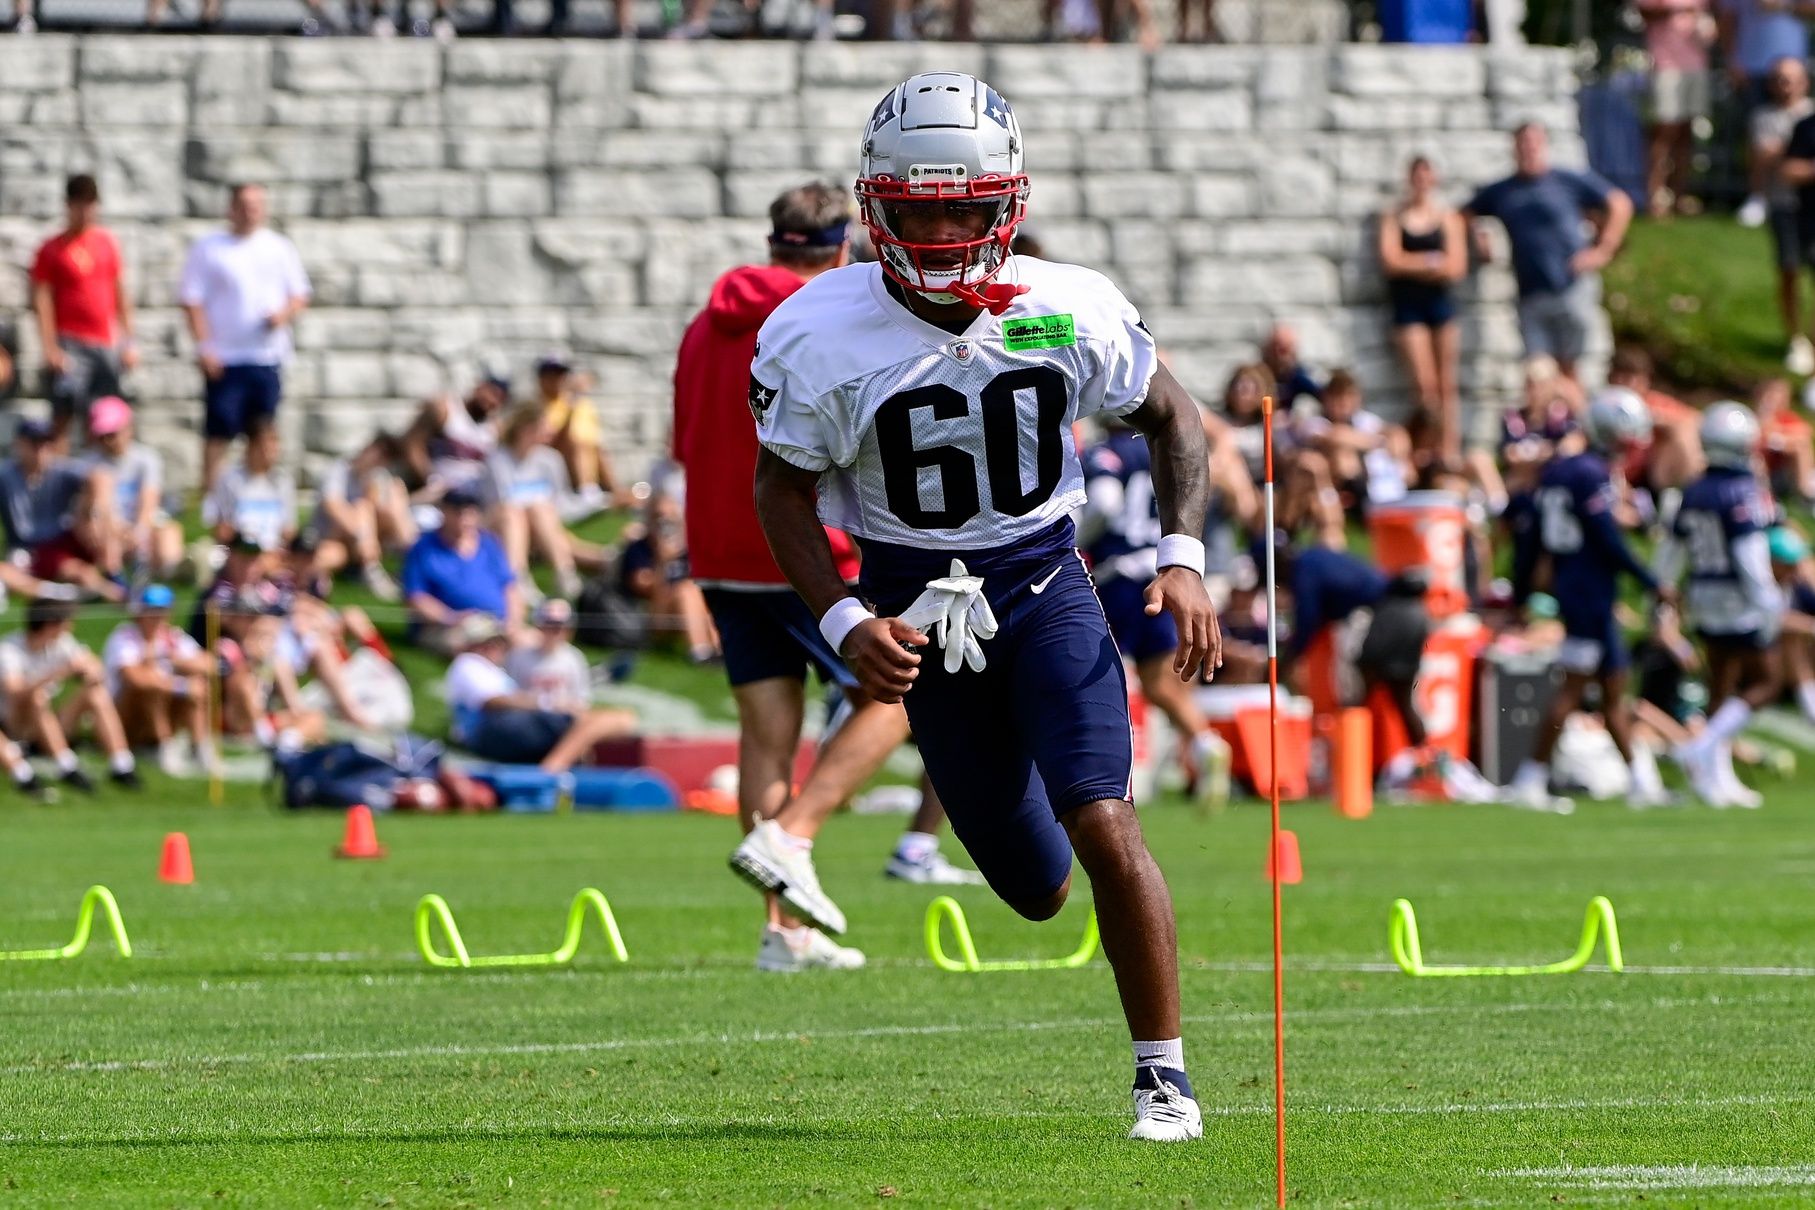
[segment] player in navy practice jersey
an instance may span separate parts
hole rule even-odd
[[[1740,782],[1733,770],[1730,745],[1757,708],[1773,701],[1782,687],[1775,648],[1783,623],[1784,599],[1772,569],[1768,533],[1771,509],[1752,471],[1759,442],[1759,426],[1752,412],[1740,403],[1721,402],[1706,409],[1700,430],[1709,470],[1685,490],[1669,534],[1657,554],[1658,580],[1673,584],[1686,565],[1688,574],[1684,603],[1707,655],[1710,719],[1700,734],[1675,752],[1698,796],[1713,806],[1759,807],[1762,798]]]
[[[1630,658],[1614,612],[1620,575],[1632,575],[1650,592],[1674,593],[1663,589],[1629,549],[1614,514],[1617,497],[1612,468],[1650,435],[1649,412],[1635,392],[1609,387],[1590,401],[1585,424],[1590,448],[1552,461],[1544,470],[1531,500],[1534,511],[1528,539],[1549,563],[1552,595],[1557,599],[1565,636],[1559,656],[1566,678],[1539,735],[1533,756],[1521,764],[1511,784],[1514,800],[1524,805],[1565,809],[1566,800],[1552,800],[1549,790],[1549,760],[1566,719],[1578,708],[1589,681],[1598,681],[1607,729],[1630,768],[1632,783],[1628,801],[1637,807],[1667,801],[1650,749],[1634,741],[1625,694]]]
[[[1143,436],[1120,422],[1112,422],[1103,441],[1086,449],[1082,458],[1087,502],[1081,516],[1084,529],[1092,535],[1086,546],[1099,597],[1112,634],[1123,654],[1133,660],[1144,695],[1172,722],[1190,771],[1191,791],[1201,798],[1226,797],[1229,748],[1200,712],[1187,684],[1170,674],[1179,639],[1171,615],[1146,611],[1146,589],[1157,574],[1157,549],[1163,530],[1152,479],[1150,451]]]
[[[1203,1123],[1182,1060],[1175,924],[1166,883],[1146,847],[1129,797],[1132,754],[1122,662],[1077,550],[1070,516],[1086,499],[1071,425],[1098,412],[1123,417],[1148,438],[1163,533],[1144,609],[1170,613],[1181,637],[1172,668],[1187,681],[1221,658],[1216,618],[1202,581],[1209,461],[1198,407],[1158,361],[1153,338],[1119,290],[1098,272],[1009,253],[1029,193],[1018,121],[996,90],[966,74],[917,74],[885,95],[864,130],[857,195],[879,262],[825,272],[785,301],[762,328],[750,386],[759,437],[757,508],[778,563],[867,693],[904,702],[930,776],[958,836],[996,893],[1027,918],[1051,918],[1067,899],[1074,853],[1086,872],[1133,1040],[1135,1139],[1172,1141],[1200,1137]],[[752,831],[732,857],[733,869],[827,930],[843,926],[784,810]],[[859,600],[836,574],[820,519],[856,537],[864,555]]]

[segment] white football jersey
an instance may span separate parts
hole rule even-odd
[[[760,330],[749,396],[763,446],[798,468],[820,472],[820,517],[829,525],[877,542],[956,550],[995,548],[1041,531],[1084,503],[1083,478],[1071,430],[1074,421],[1102,412],[1125,415],[1142,405],[1158,363],[1154,342],[1131,305],[1108,279],[1093,270],[1015,255],[1000,276],[1031,288],[1000,316],[985,311],[960,335],[920,319],[889,294],[877,264],[852,265],[817,276],[783,303]]]

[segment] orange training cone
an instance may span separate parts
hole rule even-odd
[[[1333,802],[1339,814],[1348,819],[1368,818],[1373,808],[1373,718],[1366,707],[1352,707],[1340,712],[1337,719],[1332,763],[1335,769]]]
[[[336,856],[349,859],[377,859],[385,856],[387,852],[378,844],[371,810],[362,804],[351,807],[348,811],[343,843],[334,851]]]
[[[189,842],[185,833],[174,832],[166,835],[163,845],[158,875],[163,883],[178,885],[191,885],[194,881],[194,873]]]
[[[1298,840],[1294,832],[1283,829],[1278,835],[1277,852],[1269,854],[1266,876],[1271,880],[1274,870],[1274,862],[1277,860],[1281,884],[1296,885],[1302,882],[1302,870]]]

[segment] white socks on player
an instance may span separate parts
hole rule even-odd
[[[1654,755],[1648,745],[1635,739],[1633,743],[1633,753],[1629,766],[1632,790],[1637,796],[1654,797],[1661,795],[1664,789]]]
[[[1158,1041],[1133,1041],[1132,1046],[1136,1068],[1145,1067],[1159,1067],[1182,1072],[1184,1067],[1181,1037]]]
[[[129,750],[123,750],[110,756],[109,760],[111,773],[124,774],[134,771],[136,765],[133,753]]]

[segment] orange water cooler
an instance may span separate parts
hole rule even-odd
[[[1464,612],[1468,606],[1465,567],[1467,520],[1463,499],[1449,492],[1425,491],[1409,493],[1399,501],[1369,509],[1368,521],[1378,567],[1391,576],[1419,566],[1427,569],[1431,583],[1425,600],[1433,621]]]

